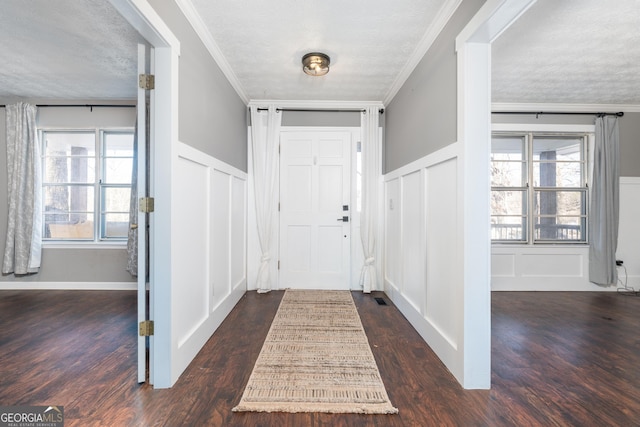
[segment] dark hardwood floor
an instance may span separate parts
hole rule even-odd
[[[387,306],[378,305],[371,295],[353,294],[391,401],[399,410],[399,415],[374,415],[231,413],[231,408],[237,404],[283,293],[247,293],[173,387],[164,391],[136,384],[136,339],[135,296],[134,292],[105,291],[0,291],[0,405],[64,405],[66,426],[470,426],[640,426],[640,298],[607,293],[494,293],[492,300],[492,390],[464,390],[386,297]]]

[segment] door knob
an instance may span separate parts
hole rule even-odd
[[[343,216],[342,218],[338,218],[337,221],[349,222],[349,217],[347,216]]]

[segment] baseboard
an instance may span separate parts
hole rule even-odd
[[[47,282],[25,281],[13,281],[9,282],[0,282],[0,290],[137,290],[137,282]]]

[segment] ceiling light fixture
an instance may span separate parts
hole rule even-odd
[[[302,58],[303,70],[306,74],[313,76],[322,76],[328,73],[329,71],[330,60],[329,56],[323,53],[314,52],[305,54]]]

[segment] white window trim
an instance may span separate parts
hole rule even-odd
[[[43,127],[38,127],[39,144],[43,144],[43,134],[47,132],[57,132],[61,133],[68,132],[93,132],[96,136],[96,158],[98,169],[101,173],[95,178],[99,181],[102,177],[103,159],[102,157],[103,143],[103,134],[106,132],[127,132],[135,135],[135,127],[120,126],[112,127],[107,126],[103,127],[72,127],[47,126]],[[94,228],[94,240],[42,240],[42,247],[49,249],[88,249],[92,248],[109,249],[122,249],[127,247],[127,239],[118,239],[100,240],[100,236],[98,236],[98,230]],[[95,195],[95,207],[100,209],[99,195],[99,191]],[[96,210],[93,217],[98,218],[100,215],[100,211]],[[100,183],[94,183],[94,186],[99,189]],[[96,227],[100,219],[95,219]],[[43,167],[42,159],[41,161],[41,167]]]
[[[535,133],[539,132],[558,133],[581,133],[588,134],[587,143],[587,174],[586,179],[588,185],[591,180],[593,164],[593,150],[594,144],[595,124],[591,125],[583,124],[538,124],[496,123],[492,123],[491,128],[492,135],[494,132]],[[491,242],[492,247],[517,247],[530,248],[535,247],[540,248],[558,246],[565,248],[583,248],[588,245],[588,241],[583,243],[567,242],[542,242],[534,243],[533,239],[529,238],[527,242],[511,242],[501,241]],[[591,186],[587,185],[590,193]]]

